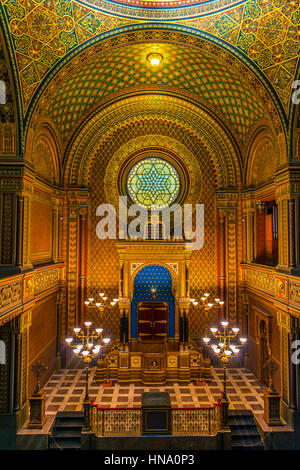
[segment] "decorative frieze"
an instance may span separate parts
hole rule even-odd
[[[34,281],[34,290],[35,294],[36,294],[42,291],[55,287],[59,283],[61,270],[60,268],[54,268],[56,269],[51,269],[42,271],[35,274]]]
[[[247,284],[259,289],[260,290],[270,293],[274,293],[275,282],[274,281],[274,273],[269,273],[262,271],[251,269],[245,269],[244,272],[244,280]]]
[[[10,282],[0,286],[0,313],[4,312],[11,309],[11,308],[19,306],[22,302],[22,288],[21,279],[16,281]]]
[[[0,281],[0,316],[2,316],[14,309],[18,308],[19,309],[30,299],[34,300],[34,296],[41,293],[58,286],[61,278],[61,267],[55,265],[55,268],[51,267],[47,269],[38,269],[32,272],[11,277]],[[9,315],[5,321],[9,321],[13,316]]]
[[[270,294],[276,298],[276,301],[282,301],[298,308],[300,308],[300,279],[298,280],[292,275],[279,276],[275,270],[268,272],[264,271],[259,268],[256,269],[252,267],[251,268],[245,267],[244,270],[244,283],[250,287],[252,287],[266,293]]]

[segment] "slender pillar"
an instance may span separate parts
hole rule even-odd
[[[17,254],[16,265],[20,268],[23,264],[23,216],[24,202],[24,198],[22,195],[18,195],[17,198]]]
[[[296,265],[295,260],[295,199],[290,199],[289,202],[289,266],[293,268]]]

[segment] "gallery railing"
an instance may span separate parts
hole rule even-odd
[[[92,401],[91,408],[91,431],[100,436],[115,436],[142,435],[142,408],[101,408]],[[221,405],[219,401],[218,403],[210,407],[190,408],[171,408],[171,427],[173,435],[215,435],[221,428]]]

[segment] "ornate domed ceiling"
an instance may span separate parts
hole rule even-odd
[[[186,94],[193,93],[201,102],[205,102],[219,112],[243,141],[254,121],[265,115],[265,108],[274,117],[277,112],[286,128],[292,107],[291,102],[292,84],[298,73],[299,58],[300,16],[299,0],[214,0],[210,1],[194,0],[92,0],[81,2],[74,0],[0,0],[0,17],[11,60],[14,79],[19,91],[19,113],[23,118],[26,130],[40,99],[46,115],[55,122],[64,139],[78,117],[110,93],[152,87],[157,90],[180,89]],[[141,59],[143,48],[139,43],[147,41],[151,34],[148,30],[156,30],[158,43],[163,35],[165,42],[172,41],[176,44],[174,37],[178,34],[178,52],[166,45],[166,56],[163,65],[155,76]],[[198,42],[202,44],[201,54],[187,49]],[[106,50],[105,42],[111,41],[109,49],[104,55],[97,52]],[[117,50],[125,34],[124,47]],[[272,105],[278,107],[275,113],[270,109]],[[270,104],[266,106],[266,100],[263,95],[268,97]],[[52,98],[51,105],[44,97]],[[227,54],[224,67],[223,54]],[[171,59],[175,52],[176,61]],[[46,91],[51,88],[52,96]]]
[[[70,65],[68,75],[63,71],[55,78],[48,91],[49,95],[42,103],[42,113],[39,118],[47,117],[53,121],[59,131],[64,142],[77,123],[88,115],[93,107],[107,97],[118,96],[122,93],[128,93],[162,91],[182,94],[195,100],[200,100],[232,128],[233,132],[243,141],[256,120],[267,118],[267,110],[256,94],[257,90],[244,80],[240,79],[234,72],[233,64],[226,63],[226,56],[222,56],[220,51],[218,57],[177,44],[155,43],[156,48],[162,53],[164,58],[160,68],[154,69],[147,60],[147,54],[152,51],[154,45],[150,43],[144,43],[119,47],[104,53],[95,48],[88,53],[81,53],[80,61]]]
[[[123,4],[133,8],[158,9],[171,9],[187,7],[192,6],[201,6],[206,13],[213,11],[217,11],[226,7],[239,3],[239,0],[115,0],[107,0],[107,7],[110,3],[119,5]],[[92,6],[100,7],[104,7],[104,3],[98,0],[86,0],[83,2]]]

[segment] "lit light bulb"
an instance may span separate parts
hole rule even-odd
[[[232,330],[234,333],[238,333],[239,332],[239,328],[232,328]]]
[[[208,293],[204,293],[204,296],[207,297],[211,294]]]
[[[86,322],[84,322],[84,323],[86,327],[90,327],[92,323],[93,322],[88,321]]]
[[[210,309],[213,305],[213,303],[208,303],[207,305]]]
[[[88,301],[83,302],[86,304],[84,305],[89,305],[91,303]]]
[[[201,300],[204,301],[206,300],[206,297],[201,297]]]
[[[190,298],[190,302],[193,302],[191,303],[195,302],[195,299],[194,298]]]
[[[91,302],[95,301],[94,300],[94,298],[89,298],[88,300]]]
[[[107,299],[107,297],[103,297],[103,300],[106,301]]]
[[[240,338],[241,343],[244,343],[248,340],[246,338]]]
[[[119,300],[120,299],[116,298],[112,300],[115,302],[118,302]]]
[[[193,306],[197,306],[198,304],[198,302],[196,301],[192,303],[195,305]]]
[[[84,350],[83,352],[82,350],[82,355],[85,356],[86,356],[90,353],[89,352],[88,350]]]
[[[216,333],[217,332],[217,328],[214,327],[210,328],[210,329],[212,333]]]
[[[219,348],[222,348],[224,347],[224,343],[221,342],[217,344],[221,347]]]
[[[147,60],[150,62],[151,66],[155,66],[155,67],[159,66],[161,61],[163,60],[163,56],[159,53],[151,53],[147,55]]]
[[[95,330],[98,334],[102,333],[103,329],[101,328],[96,328],[96,330]]]
[[[204,343],[209,343],[210,342],[210,338],[206,337],[203,338]]]
[[[77,328],[79,327],[75,328],[72,330],[76,333],[79,333],[81,330],[81,328]]]
[[[219,301],[219,305],[222,305],[220,306],[224,305],[225,302],[223,301]]]
[[[103,342],[106,344],[108,344],[110,342],[110,338],[103,338]]]
[[[220,349],[216,347],[215,349],[214,347],[214,352],[218,354],[218,352],[219,354],[221,350]]]
[[[214,351],[217,347],[217,345],[216,344],[212,344],[211,347]]]
[[[227,356],[230,356],[232,353],[232,351],[230,350],[226,350],[224,351]]]
[[[105,294],[103,293],[99,293],[99,296],[103,297]]]
[[[71,337],[66,338],[65,340],[68,344],[72,342],[73,340],[73,338]]]
[[[215,298],[215,302],[219,303],[220,301],[220,299],[219,298]]]
[[[229,323],[230,322],[224,321],[222,321],[221,324],[223,327],[227,327]]]
[[[113,306],[117,303],[113,301],[112,301],[110,302],[111,306]]]
[[[80,353],[80,349],[76,349],[78,348],[74,349],[73,351],[75,354],[79,354]]]

